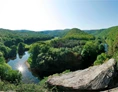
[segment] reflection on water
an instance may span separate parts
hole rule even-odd
[[[24,68],[21,66],[19,66],[18,69],[20,72],[23,72]]]
[[[30,70],[28,68],[25,62],[27,61],[29,56],[28,52],[25,52],[25,53],[22,57],[21,59],[17,53],[16,59],[12,60],[10,60],[9,59],[8,64],[13,68],[11,69],[18,70],[22,73],[22,82],[27,83],[38,83],[39,81],[38,77],[36,77],[33,75],[32,74]]]

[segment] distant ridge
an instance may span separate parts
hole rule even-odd
[[[69,31],[68,32],[64,37],[64,38],[69,39],[81,39],[85,40],[90,39],[94,39],[94,36],[85,32],[80,30],[81,29],[75,28],[73,28]]]
[[[71,29],[66,29],[62,30],[49,30],[41,31],[39,32],[47,35],[57,37],[64,37],[62,36],[66,35],[66,33]]]
[[[112,39],[114,39],[115,40],[117,36],[118,38],[118,26],[113,26],[115,27],[111,27],[106,29],[96,36],[100,37],[104,37]]]
[[[85,31],[87,33],[91,34],[95,36],[99,35],[101,32],[105,30],[106,29],[99,29],[95,30],[82,30]]]
[[[35,32],[35,31],[22,29],[23,30],[15,30],[13,31],[24,32]]]

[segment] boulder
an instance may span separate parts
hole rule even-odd
[[[109,60],[103,64],[101,65],[96,66],[92,66],[88,68],[83,70],[79,70],[74,72],[70,72],[65,74],[57,75],[56,76],[54,75],[49,77],[46,83],[48,87],[52,87],[56,86],[58,90],[59,89],[60,90],[71,91],[69,90],[74,91],[80,91],[78,92],[85,90],[89,90],[91,92],[93,90],[101,90],[107,88],[108,88],[110,82],[113,78],[115,70],[116,65],[116,61],[113,59],[111,59]]]

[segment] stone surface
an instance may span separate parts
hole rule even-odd
[[[46,84],[47,82],[48,87],[52,87],[56,86],[58,89],[63,90],[99,90],[107,88],[111,79],[113,78],[116,62],[114,59],[111,59],[109,60],[103,64],[102,65],[94,66],[88,68],[83,70],[79,70],[77,71],[64,74],[55,76],[50,76],[47,81]]]

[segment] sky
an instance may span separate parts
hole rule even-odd
[[[0,0],[0,28],[2,28],[16,30],[24,29],[37,31],[48,30],[62,29],[71,28],[78,28],[83,30],[90,29],[96,29],[107,28],[109,27],[118,25],[118,0]]]

